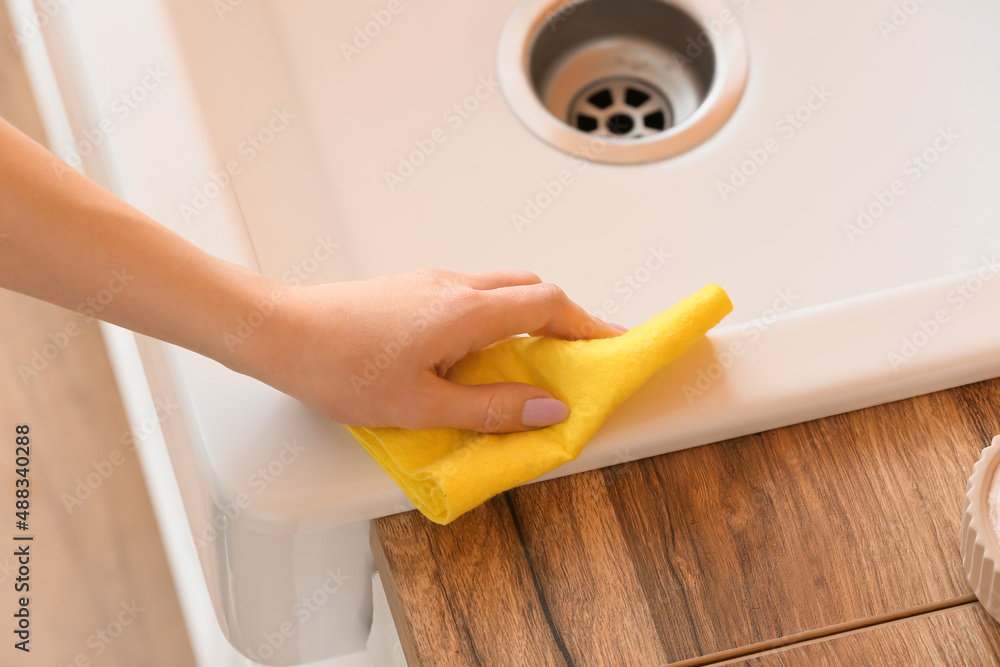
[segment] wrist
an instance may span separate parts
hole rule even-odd
[[[216,322],[204,353],[234,370],[266,381],[266,371],[275,364],[287,361],[275,358],[280,348],[279,342],[284,328],[280,322],[287,321],[292,287],[238,266],[231,265],[233,270],[227,272],[225,294],[222,307],[218,309]]]

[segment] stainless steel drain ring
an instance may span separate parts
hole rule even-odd
[[[498,74],[506,99],[518,118],[537,136],[565,152],[608,163],[627,164],[661,160],[687,150],[707,139],[729,119],[742,96],[748,72],[746,44],[733,11],[719,0],[524,0],[513,12],[502,33],[498,51]],[[595,155],[592,149],[595,136],[604,140],[603,150]],[[625,99],[631,85],[633,100],[642,103],[634,107]]]

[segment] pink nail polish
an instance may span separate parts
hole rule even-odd
[[[608,324],[613,327],[623,332],[628,332],[629,330],[628,328],[622,325],[614,323],[608,323]]]
[[[570,413],[569,406],[555,398],[538,398],[525,401],[522,411],[522,425],[528,427],[538,427],[547,426],[563,422],[567,419]]]

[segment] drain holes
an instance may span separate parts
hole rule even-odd
[[[648,128],[659,131],[665,129],[665,118],[662,111],[657,111],[643,117],[643,124]]]
[[[597,119],[583,114],[578,114],[576,124],[577,128],[585,132],[592,132],[597,129],[598,125]]]
[[[618,135],[625,135],[632,131],[634,126],[634,122],[630,116],[623,114],[616,114],[607,120],[607,123],[608,130],[613,134]]]
[[[575,119],[575,128],[595,136],[621,138],[640,138],[663,131],[671,124],[672,118],[671,106],[665,96],[654,87],[633,77],[620,77],[598,81],[586,86],[574,97],[567,115],[569,119]]]
[[[613,99],[610,90],[605,89],[599,91],[588,97],[588,102],[599,109],[605,109],[609,107],[613,104]]]
[[[646,101],[650,99],[650,96],[643,92],[634,88],[629,87],[626,91],[625,98],[626,104],[632,107],[641,107]]]

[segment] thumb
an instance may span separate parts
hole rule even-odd
[[[437,425],[486,433],[507,433],[543,427],[565,421],[570,413],[569,406],[550,395],[547,391],[529,384],[511,382],[479,385],[462,385],[435,376],[429,391],[433,398],[426,418]]]

